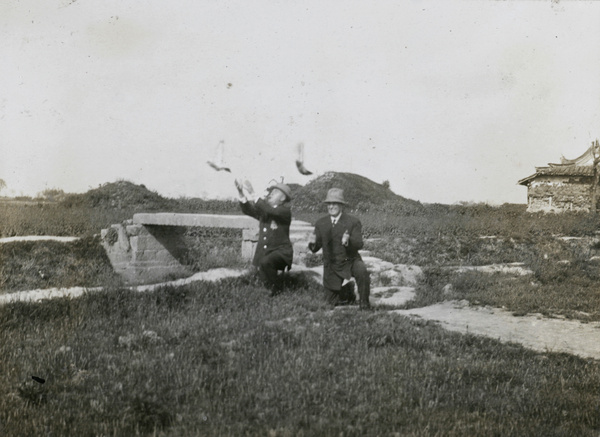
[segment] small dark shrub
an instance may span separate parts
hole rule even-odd
[[[44,385],[35,381],[31,380],[22,384],[17,390],[18,396],[29,406],[38,406],[47,403],[47,393]]]

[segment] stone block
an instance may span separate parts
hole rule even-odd
[[[259,234],[258,229],[255,230],[245,229],[242,232],[242,240],[245,241],[250,241],[257,242]]]
[[[252,260],[253,257],[255,252],[256,246],[256,241],[249,240],[245,240],[242,242],[241,255],[243,260]]]
[[[408,284],[404,277],[402,273],[391,270],[380,271],[380,272],[376,274],[373,282],[379,285],[386,286],[400,286]]]
[[[184,234],[184,227],[213,227],[242,229],[241,253],[244,259],[249,260],[253,257],[258,237],[258,221],[250,217],[241,215],[184,214],[174,213],[149,213],[136,215],[124,225],[112,225],[111,240],[114,239],[114,231],[118,234],[117,244],[108,244],[105,239],[110,230],[102,230],[103,244],[114,270],[130,283],[149,283],[192,273],[178,261],[186,254],[188,249]],[[294,220],[290,227],[290,235],[298,255],[295,259],[302,259],[312,227],[309,223]]]
[[[258,223],[254,218],[244,215],[227,215],[205,214],[160,213],[139,213],[133,215],[133,224],[161,226],[198,227],[234,228],[243,229],[250,229],[258,227]]]
[[[144,226],[139,224],[137,225],[127,225],[126,227],[126,231],[129,236],[137,236],[144,232],[145,230]]]
[[[382,271],[387,270],[393,269],[394,265],[390,262],[384,261],[374,257],[362,257],[363,261],[370,273],[378,273]]]
[[[136,237],[131,237],[130,242],[132,249],[137,252],[141,252],[149,250],[158,250],[163,248],[164,246],[160,244],[158,240],[157,240],[152,236],[148,234],[144,235],[139,235]]]

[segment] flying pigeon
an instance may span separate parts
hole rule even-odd
[[[304,175],[310,175],[313,173],[307,169],[304,165],[304,144],[299,142],[298,147],[298,157],[296,160],[296,165],[299,172]]]
[[[231,172],[230,168],[224,166],[223,159],[224,140],[221,140],[218,145],[217,148],[217,156],[215,160],[213,161],[207,161],[207,164],[211,167],[217,171],[226,171],[230,173],[232,173]]]
[[[219,166],[213,162],[211,161],[207,161],[207,164],[211,167],[217,171],[226,171],[231,173],[231,170],[227,167]]]

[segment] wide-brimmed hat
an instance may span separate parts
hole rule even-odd
[[[323,203],[338,203],[342,204],[347,205],[347,203],[344,199],[344,190],[339,188],[332,188],[328,190],[328,192],[326,198]]]
[[[281,183],[277,183],[268,187],[268,192],[272,191],[273,189],[277,189],[284,193],[289,201],[290,200],[292,199],[291,193],[291,190],[289,186],[285,184]]]

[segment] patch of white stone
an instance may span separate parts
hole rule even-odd
[[[70,288],[55,288],[21,291],[0,295],[0,305],[18,301],[25,302],[38,302],[44,300],[63,297],[67,297],[74,298],[79,297],[85,293],[89,293],[101,291],[105,287],[72,287]],[[152,291],[165,286],[172,286],[174,287],[186,285],[196,281],[208,281],[213,282],[225,278],[238,277],[246,274],[249,270],[243,269],[216,268],[205,272],[200,272],[186,278],[154,284],[125,287],[129,290],[141,292]]]
[[[70,242],[74,241],[79,240],[79,237],[57,236],[16,236],[10,237],[0,238],[0,244],[5,243],[17,242],[26,241],[49,241],[66,242]]]
[[[375,307],[380,306],[384,306],[399,307],[414,299],[415,295],[415,287],[423,274],[421,267],[414,265],[394,264],[369,255],[371,253],[367,251],[360,251],[362,259],[370,273],[371,279],[371,287],[370,304]],[[309,268],[299,265],[294,265],[291,271],[297,271],[312,272],[314,281],[322,282],[323,266],[318,266]]]
[[[474,271],[491,274],[498,273],[521,276],[533,274],[533,271],[525,267],[524,263],[517,262],[513,263],[493,264],[488,265],[478,266],[468,266],[452,267],[452,269],[459,273],[462,273],[470,271]]]
[[[562,352],[580,356],[586,358],[600,359],[600,322],[583,323],[583,322],[553,318],[546,318],[539,314],[533,314],[517,317],[505,309],[477,306],[471,306],[468,301],[461,301],[445,301],[430,306],[418,308],[393,310],[393,313],[405,316],[438,322],[440,326],[448,330],[484,336],[497,339],[503,342],[514,342],[534,350],[542,352]]]

